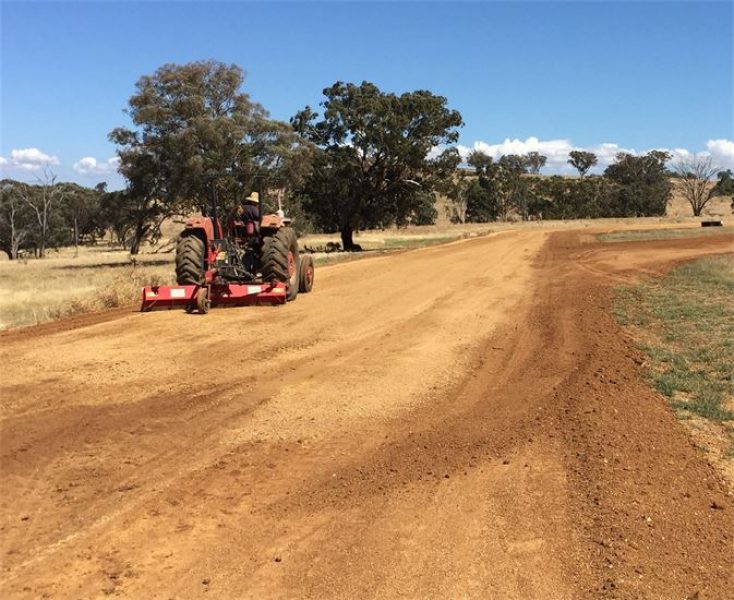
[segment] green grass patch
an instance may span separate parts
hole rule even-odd
[[[454,234],[452,235],[440,235],[420,237],[415,236],[395,237],[387,237],[378,241],[357,239],[358,243],[362,246],[363,252],[330,252],[314,257],[315,266],[325,265],[354,260],[392,251],[413,249],[447,243],[467,238],[466,234]]]
[[[424,237],[417,237],[413,236],[409,237],[387,238],[384,241],[384,247],[387,249],[414,248],[428,246],[445,243],[461,239],[465,236],[458,234],[456,235],[451,235]]]
[[[365,252],[335,252],[317,256],[313,258],[315,266],[321,266],[358,260],[375,254],[371,251]]]
[[[632,231],[620,231],[600,234],[596,237],[601,241],[608,242],[643,241],[650,240],[684,238],[728,234],[734,233],[734,227],[713,227],[705,228],[700,227],[696,228],[681,228],[640,230]]]
[[[734,411],[726,407],[734,396],[734,267],[734,256],[706,258],[678,267],[661,280],[647,282],[637,286],[620,288],[615,293],[614,313],[619,323],[628,328],[637,340],[640,348],[648,357],[648,379],[655,388],[670,399],[671,405],[682,419],[696,415],[717,422],[734,422]],[[734,456],[734,449],[727,454]],[[733,430],[727,427],[731,436]]]

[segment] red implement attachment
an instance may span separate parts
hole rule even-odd
[[[168,309],[179,307],[192,311],[197,309],[201,312],[206,312],[209,306],[237,306],[267,304],[275,305],[286,303],[287,295],[285,283],[267,284],[231,284],[204,286],[190,285],[168,286],[147,286],[142,289],[142,298],[141,311],[146,312],[155,309]]]

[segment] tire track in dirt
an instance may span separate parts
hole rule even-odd
[[[13,338],[2,351],[14,367],[3,387],[2,464],[5,493],[1,506],[3,595],[12,596],[92,597],[110,593],[131,597],[399,597],[684,597],[719,598],[732,582],[725,565],[732,538],[732,505],[704,457],[692,447],[663,402],[641,382],[637,357],[606,313],[609,277],[627,277],[658,263],[730,248],[730,238],[660,244],[650,253],[647,244],[614,244],[626,260],[609,266],[608,245],[580,244],[578,234],[555,234],[540,252],[546,233],[515,233],[334,267],[320,271],[317,292],[280,311],[226,310],[198,320],[175,313],[136,315],[55,334]],[[37,363],[53,382],[40,394],[32,386]],[[178,349],[174,362],[157,356],[149,341]],[[26,389],[36,397],[5,400],[7,392]],[[224,346],[237,350],[225,362],[216,353]],[[717,498],[727,510],[711,511],[711,498]],[[108,369],[123,359],[130,369]]]
[[[28,550],[35,557],[44,546],[55,550],[37,564],[51,563],[70,550],[60,541],[70,539],[73,547],[102,534],[94,523],[102,523],[116,537],[115,524],[128,519],[146,521],[141,506],[172,501],[166,488],[185,488],[193,473],[214,468],[235,442],[226,439],[247,431],[256,464],[268,453],[261,446],[275,442],[285,433],[294,439],[301,429],[311,437],[333,437],[328,427],[314,427],[312,413],[319,412],[325,422],[344,426],[379,414],[380,408],[394,409],[391,402],[375,403],[364,416],[359,405],[334,418],[324,394],[310,394],[312,404],[293,415],[270,410],[254,419],[241,409],[251,404],[250,397],[274,402],[280,390],[302,379],[324,379],[323,369],[313,365],[330,358],[328,380],[347,377],[366,363],[376,372],[386,351],[395,355],[393,361],[411,362],[400,336],[421,333],[422,320],[448,301],[436,297],[471,279],[471,274],[485,272],[494,277],[487,265],[477,269],[466,260],[475,252],[460,244],[434,262],[442,274],[429,281],[417,270],[426,262],[418,251],[394,259],[408,264],[400,272],[385,271],[379,259],[357,269],[356,278],[331,277],[338,285],[329,287],[329,273],[356,270],[348,264],[325,270],[321,303],[332,308],[312,316],[307,297],[285,310],[265,314],[254,311],[222,311],[205,320],[186,319],[188,344],[179,323],[187,317],[176,313],[149,315],[142,330],[140,314],[75,330],[62,330],[53,337],[53,346],[65,349],[62,353],[35,343],[32,333],[17,340],[6,357],[15,375],[5,389],[16,393],[26,387],[33,395],[29,406],[26,398],[3,393],[6,415],[3,440],[4,474],[16,467],[10,488],[22,497],[35,518],[7,526],[11,560],[23,566],[23,543],[32,542]],[[249,339],[237,360],[224,365],[211,350],[239,336]],[[267,366],[271,373],[256,370],[251,389],[243,389],[239,370],[253,372],[252,364]],[[409,301],[385,313],[384,295],[408,296]],[[452,348],[429,349],[423,357],[427,362],[456,353]],[[376,325],[358,317],[366,310],[380,309],[384,315]],[[402,396],[409,385],[418,392],[424,377],[415,377],[412,382],[400,381],[396,391]],[[465,330],[486,317],[485,313],[463,326],[464,316],[444,311],[449,320],[458,320]],[[32,382],[39,364],[44,364],[46,384],[34,389]],[[515,243],[491,242],[503,256],[515,251]],[[374,378],[389,387],[399,365]],[[165,359],[165,349],[173,342],[179,351],[174,364]],[[100,578],[94,566],[101,551],[91,553],[82,570],[92,562],[92,580]],[[85,579],[66,557],[71,579]],[[202,394],[210,387],[211,406],[202,407]],[[66,508],[53,492],[61,486],[65,490]],[[32,569],[19,568],[12,574],[16,580]],[[291,346],[293,338],[320,342]],[[3,507],[7,517],[17,516],[10,503]],[[122,360],[132,369],[108,369]],[[92,447],[89,468],[83,450]],[[36,468],[36,476],[27,479],[28,467]],[[119,497],[110,497],[109,490],[123,490]],[[53,577],[45,589],[58,589]],[[522,274],[513,289],[522,290]],[[306,422],[296,429],[290,420]],[[543,241],[526,237],[537,247]],[[182,383],[171,383],[179,372]],[[13,565],[6,554],[3,566]],[[235,431],[229,436],[223,422]],[[382,286],[375,295],[375,280]],[[154,339],[159,350],[150,349]]]
[[[682,261],[705,255],[731,252],[734,248],[734,238],[729,234],[707,242],[695,239],[600,245],[589,257],[592,269],[601,271],[602,276],[573,286],[584,301],[554,303],[570,314],[567,324],[586,336],[582,367],[569,374],[557,396],[559,430],[563,436],[563,444],[576,522],[589,541],[588,556],[595,561],[596,580],[589,592],[592,597],[629,598],[728,598],[734,585],[734,505],[730,491],[672,413],[665,400],[645,385],[642,370],[643,356],[633,347],[610,316],[609,275],[614,283],[620,276],[629,281],[643,273],[660,275]],[[550,246],[562,256],[578,256],[579,244],[571,235],[555,236]]]

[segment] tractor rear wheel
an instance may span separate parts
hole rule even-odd
[[[274,281],[286,284],[287,298],[290,302],[295,299],[299,290],[299,258],[297,237],[295,231],[288,227],[282,227],[273,234],[265,236],[263,240],[261,262],[261,269],[263,281],[269,283]]]
[[[179,239],[176,250],[176,276],[178,285],[198,285],[204,282],[205,268],[205,245],[204,241],[200,236],[193,232],[184,232]]]

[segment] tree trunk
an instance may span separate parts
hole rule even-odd
[[[130,255],[137,255],[139,252],[141,244],[149,229],[149,227],[143,223],[138,223],[135,228],[135,232],[131,240],[130,249]]]
[[[75,253],[75,257],[78,257],[78,248],[79,234],[78,223],[78,219],[75,215],[74,220],[74,239]]]
[[[141,240],[136,229],[136,233],[131,240],[130,247],[130,255],[137,255],[139,252]]]
[[[44,199],[44,206],[42,214],[41,227],[41,236],[39,247],[39,258],[45,258],[46,245],[48,234],[48,204]]]
[[[354,246],[353,237],[353,230],[350,228],[344,228],[340,230],[342,244],[344,251],[348,251],[352,250]]]
[[[14,220],[14,215],[13,213],[11,224],[11,233],[9,246],[3,250],[8,254],[9,260],[17,259],[21,244],[25,234],[16,231]]]

